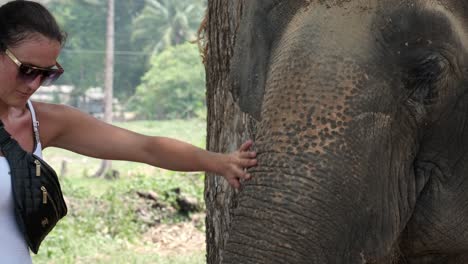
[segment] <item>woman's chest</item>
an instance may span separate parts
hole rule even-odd
[[[35,144],[32,120],[30,116],[28,118],[27,116],[20,119],[11,121],[4,121],[5,128],[8,133],[18,142],[23,149],[29,152],[32,152]]]

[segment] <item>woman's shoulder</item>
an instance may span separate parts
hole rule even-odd
[[[46,103],[47,102],[30,101],[33,105],[35,111],[40,119],[47,120],[51,119],[55,121],[60,119],[67,120],[70,116],[77,115],[87,115],[74,107],[62,104]]]
[[[35,101],[31,100],[31,104],[32,103],[35,110],[40,112],[40,111],[44,112],[59,110],[63,110],[67,108],[71,108],[68,106],[63,104],[59,104],[43,102]]]
[[[77,122],[79,123],[83,116],[86,116],[86,114],[73,107],[61,104],[57,104],[33,101],[32,100],[33,107],[36,114],[36,117],[39,122],[39,127],[41,139],[44,147],[45,147],[53,143],[56,138],[72,127]]]

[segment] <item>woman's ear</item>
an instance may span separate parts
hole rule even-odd
[[[245,2],[244,13],[236,36],[236,40],[233,57],[231,61],[231,84],[233,97],[238,103],[241,110],[248,113],[258,120],[260,119],[261,109],[263,98],[268,63],[271,50],[273,32],[271,32],[272,27],[269,25],[267,17],[268,10],[272,3],[264,3],[273,1],[264,1],[250,0]]]

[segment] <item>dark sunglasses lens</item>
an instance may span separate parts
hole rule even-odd
[[[41,85],[49,85],[58,79],[62,73],[62,71],[58,70],[46,70],[36,69],[30,66],[26,65],[21,65],[19,69],[19,76],[23,81],[30,82],[34,81],[40,74],[41,78]]]
[[[19,76],[22,80],[27,81],[32,81],[37,78],[38,75],[42,74],[43,71],[38,69],[35,69],[29,66],[25,65],[21,65],[19,69]]]
[[[57,80],[60,77],[61,73],[60,71],[45,71],[43,74],[42,85],[46,86],[51,84]]]

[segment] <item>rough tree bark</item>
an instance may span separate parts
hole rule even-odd
[[[229,66],[235,40],[235,34],[242,12],[243,0],[208,0],[208,7],[204,26],[205,40],[205,60],[207,91],[208,120],[207,125],[208,132],[207,145],[208,150],[220,152],[231,152],[238,148],[244,140],[253,138],[254,121],[248,116],[242,113],[236,105],[230,92],[229,81]],[[231,221],[230,210],[236,206],[236,193],[220,176],[207,175],[205,182],[205,200],[207,209],[206,226],[207,252],[207,264],[217,264],[222,262],[221,255],[225,245]]]

